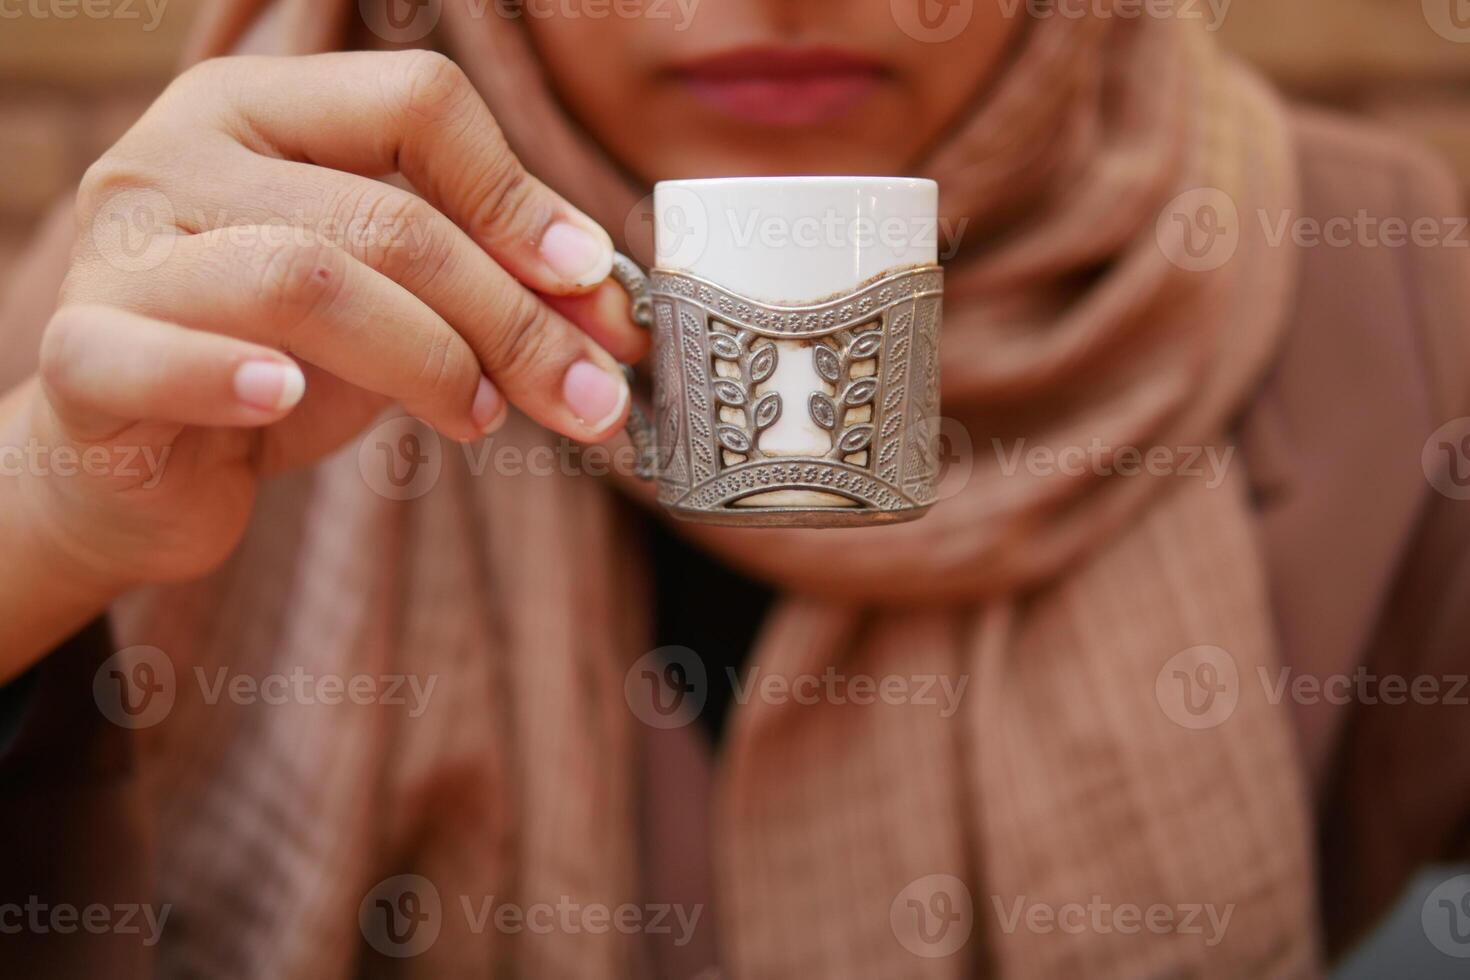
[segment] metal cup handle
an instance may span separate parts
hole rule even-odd
[[[634,323],[651,332],[654,328],[653,300],[648,276],[634,260],[620,253],[615,253],[611,276],[630,296],[630,314]],[[636,452],[634,474],[643,481],[652,481],[656,476],[656,428],[634,398],[631,402],[625,429]],[[634,370],[627,365],[622,366],[631,386]]]

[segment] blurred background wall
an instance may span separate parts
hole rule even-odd
[[[1233,0],[1220,33],[1226,44],[1262,68],[1287,92],[1303,100],[1322,103],[1379,120],[1440,148],[1456,167],[1466,188],[1470,188],[1470,0]]]
[[[40,214],[72,187],[86,166],[121,134],[171,76],[180,45],[194,14],[205,0],[167,0],[156,18],[143,0],[114,0],[107,6],[118,16],[102,18],[84,16],[80,3],[27,0],[0,0],[0,272],[6,269]]]
[[[86,165],[119,135],[172,73],[181,41],[203,0],[0,0],[0,237],[0,271],[6,268],[40,214],[72,185]],[[1380,119],[1439,146],[1450,157],[1470,188],[1470,0],[1232,0],[1189,0],[1208,19],[1212,9],[1225,11],[1219,33],[1226,43],[1260,65],[1292,94]],[[88,3],[116,14],[106,18],[87,17],[81,12]],[[1436,32],[1435,5],[1444,8]]]

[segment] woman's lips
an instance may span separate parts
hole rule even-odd
[[[793,127],[819,124],[848,112],[872,93],[885,77],[882,65],[868,58],[833,49],[746,48],[687,62],[675,68],[675,74],[697,99],[716,110],[745,121],[762,125]]]

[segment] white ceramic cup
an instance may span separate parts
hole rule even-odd
[[[938,271],[937,184],[926,179],[873,177],[782,177],[661,181],[654,192],[656,267],[652,275],[655,340],[655,402],[660,498],[677,516],[720,524],[840,526],[912,519],[934,499],[933,430],[937,425],[937,358],[942,274]]]

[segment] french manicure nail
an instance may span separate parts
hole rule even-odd
[[[568,371],[564,379],[563,394],[567,404],[580,421],[593,433],[601,434],[619,418],[630,396],[626,380],[622,377],[610,374],[587,359],[574,364]]]
[[[482,433],[489,434],[500,427],[505,415],[505,400],[488,378],[481,377],[472,408],[472,421]]]
[[[606,237],[565,221],[560,221],[551,225],[543,235],[540,245],[541,254],[548,266],[559,276],[571,283],[583,287],[593,285],[607,278],[611,270],[613,259],[611,244]]]
[[[241,402],[254,408],[271,412],[280,412],[294,407],[304,395],[305,385],[304,374],[296,364],[271,361],[248,361],[237,367],[233,380],[235,394]]]

